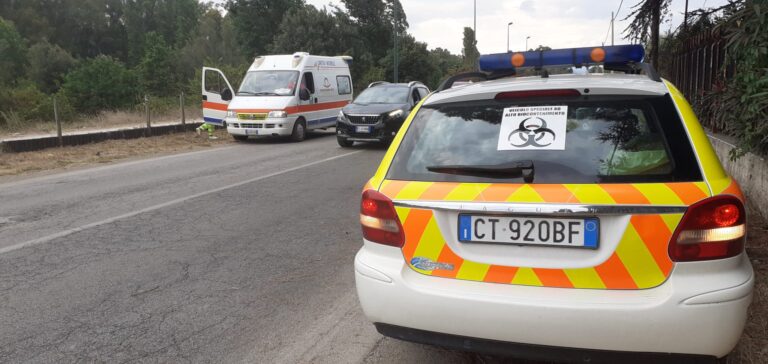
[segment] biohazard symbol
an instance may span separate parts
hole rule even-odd
[[[555,132],[548,128],[545,120],[537,117],[531,117],[522,121],[519,125],[518,129],[514,130],[508,137],[508,140],[511,145],[520,148],[529,146],[538,147],[546,147],[550,145],[555,141],[556,137]]]

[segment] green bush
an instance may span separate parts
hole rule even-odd
[[[26,46],[24,41],[11,22],[5,20],[0,17],[0,85],[14,85],[25,74],[26,58]]]
[[[98,56],[83,63],[66,76],[62,90],[66,97],[70,100],[76,111],[88,114],[93,114],[103,110],[113,110],[130,107],[138,103],[139,87],[139,82],[134,72],[128,69],[121,63],[107,56]]]

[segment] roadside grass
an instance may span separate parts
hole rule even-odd
[[[735,364],[759,364],[768,363],[768,223],[754,209],[749,216],[749,224],[747,250],[755,271],[755,289],[752,303],[745,330],[739,343],[734,351],[730,354],[728,363]]]
[[[194,132],[185,132],[152,137],[127,140],[112,140],[98,143],[60,148],[53,148],[37,151],[18,153],[0,153],[0,177],[20,175],[40,171],[68,169],[97,164],[108,163],[123,159],[153,155],[177,153],[196,150],[234,143],[232,139],[222,128],[214,132],[219,139],[209,140],[205,135],[199,136]]]
[[[75,120],[63,120],[62,127],[64,133],[80,131],[126,127],[125,128],[146,126],[146,115],[140,110],[126,111],[104,111],[92,116],[82,116]],[[57,131],[55,121],[22,122],[12,114],[0,116],[12,122],[0,123],[6,127],[0,128],[0,138],[14,138],[35,135],[55,134]],[[151,123],[180,122],[181,114],[179,110],[165,109],[165,111],[151,112]],[[202,120],[202,111],[200,107],[185,107],[186,121]]]

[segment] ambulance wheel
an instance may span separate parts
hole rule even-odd
[[[290,139],[294,142],[300,142],[306,139],[306,124],[304,119],[298,119],[294,124],[293,130]]]
[[[233,138],[237,141],[246,141],[248,140],[248,136],[242,135],[232,135]]]
[[[337,141],[340,147],[341,146],[343,148],[348,148],[353,146],[354,142],[342,137],[337,137]]]

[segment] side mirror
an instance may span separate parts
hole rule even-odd
[[[221,92],[221,97],[223,101],[228,101],[232,100],[233,96],[232,92],[229,88],[225,89]]]
[[[299,96],[300,100],[305,101],[306,101],[310,100],[311,96],[309,90],[305,88],[301,88],[299,92]]]

